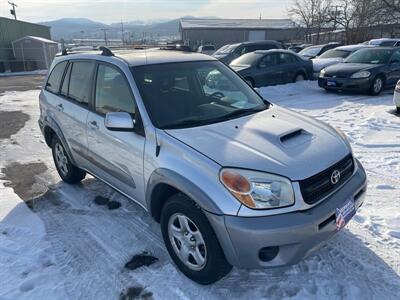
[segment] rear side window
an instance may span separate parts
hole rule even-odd
[[[119,70],[105,65],[99,65],[97,74],[96,85],[96,112],[103,114],[110,112],[127,112],[134,115],[135,111],[135,103],[128,83]]]
[[[91,77],[94,67],[94,63],[88,62],[73,62],[70,76],[69,80],[68,97],[74,100],[83,105],[88,105],[89,98],[90,94],[91,81]]]
[[[59,91],[60,86],[62,78],[67,62],[64,61],[56,65],[53,69],[50,75],[46,84],[46,90],[51,92],[54,93],[58,93]]]
[[[297,62],[297,58],[293,55],[286,53],[280,53],[279,56],[281,65],[282,64],[288,64],[295,63]]]

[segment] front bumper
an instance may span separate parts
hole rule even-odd
[[[354,197],[356,210],[362,205],[367,187],[366,173],[361,165],[357,160],[358,166],[357,171],[348,182],[332,195],[316,206],[305,211],[299,211],[285,214],[261,217],[213,216],[208,214],[227,259],[232,265],[242,268],[251,268],[274,267],[289,265],[297,263],[318,247],[323,242],[332,237],[337,231],[335,223],[335,210],[344,204],[347,199]],[[260,250],[266,247],[279,247],[278,254],[272,259],[268,261],[260,259]]]
[[[323,77],[319,77],[318,80],[318,85],[322,88],[330,90],[334,90],[357,91],[368,91],[370,88],[372,83],[372,79],[370,78],[353,79],[351,78],[339,78]]]

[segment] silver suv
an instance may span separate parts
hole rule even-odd
[[[80,182],[88,172],[103,181],[148,211],[161,226],[163,238],[168,252],[179,269],[191,279],[201,284],[213,283],[228,273],[233,266],[244,268],[277,267],[297,263],[324,241],[331,237],[348,222],[362,204],[366,188],[366,174],[359,161],[353,157],[351,148],[344,134],[319,121],[275,105],[265,100],[231,69],[212,57],[170,48],[112,52],[106,48],[101,52],[72,54],[56,57],[40,96],[40,125],[48,146],[52,148],[55,165],[62,179],[70,184]]]

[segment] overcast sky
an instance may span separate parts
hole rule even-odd
[[[213,16],[225,18],[258,18],[261,12],[262,18],[279,18],[286,17],[287,8],[292,0],[176,0],[71,0],[67,1],[63,0],[13,0],[17,5],[17,17],[22,20],[37,22],[57,19],[62,18],[87,18],[106,23],[119,22],[121,18],[125,21],[136,20],[170,19],[185,16],[193,16],[197,17],[208,16]],[[0,16],[11,17],[9,13],[10,6],[7,2],[12,0],[4,0],[0,0]]]

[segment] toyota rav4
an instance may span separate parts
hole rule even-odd
[[[354,158],[350,145],[343,133],[317,120],[278,106],[264,99],[230,68],[212,57],[171,47],[164,49],[133,50],[112,52],[105,47],[99,52],[67,54],[56,56],[40,95],[40,126],[48,146],[52,148],[55,165],[61,178],[69,184],[80,182],[88,172],[143,207],[159,223],[166,247],[173,261],[186,276],[201,284],[210,284],[225,276],[233,266],[244,268],[274,267],[295,264],[344,227],[362,204],[366,189],[366,173],[358,160]]]

